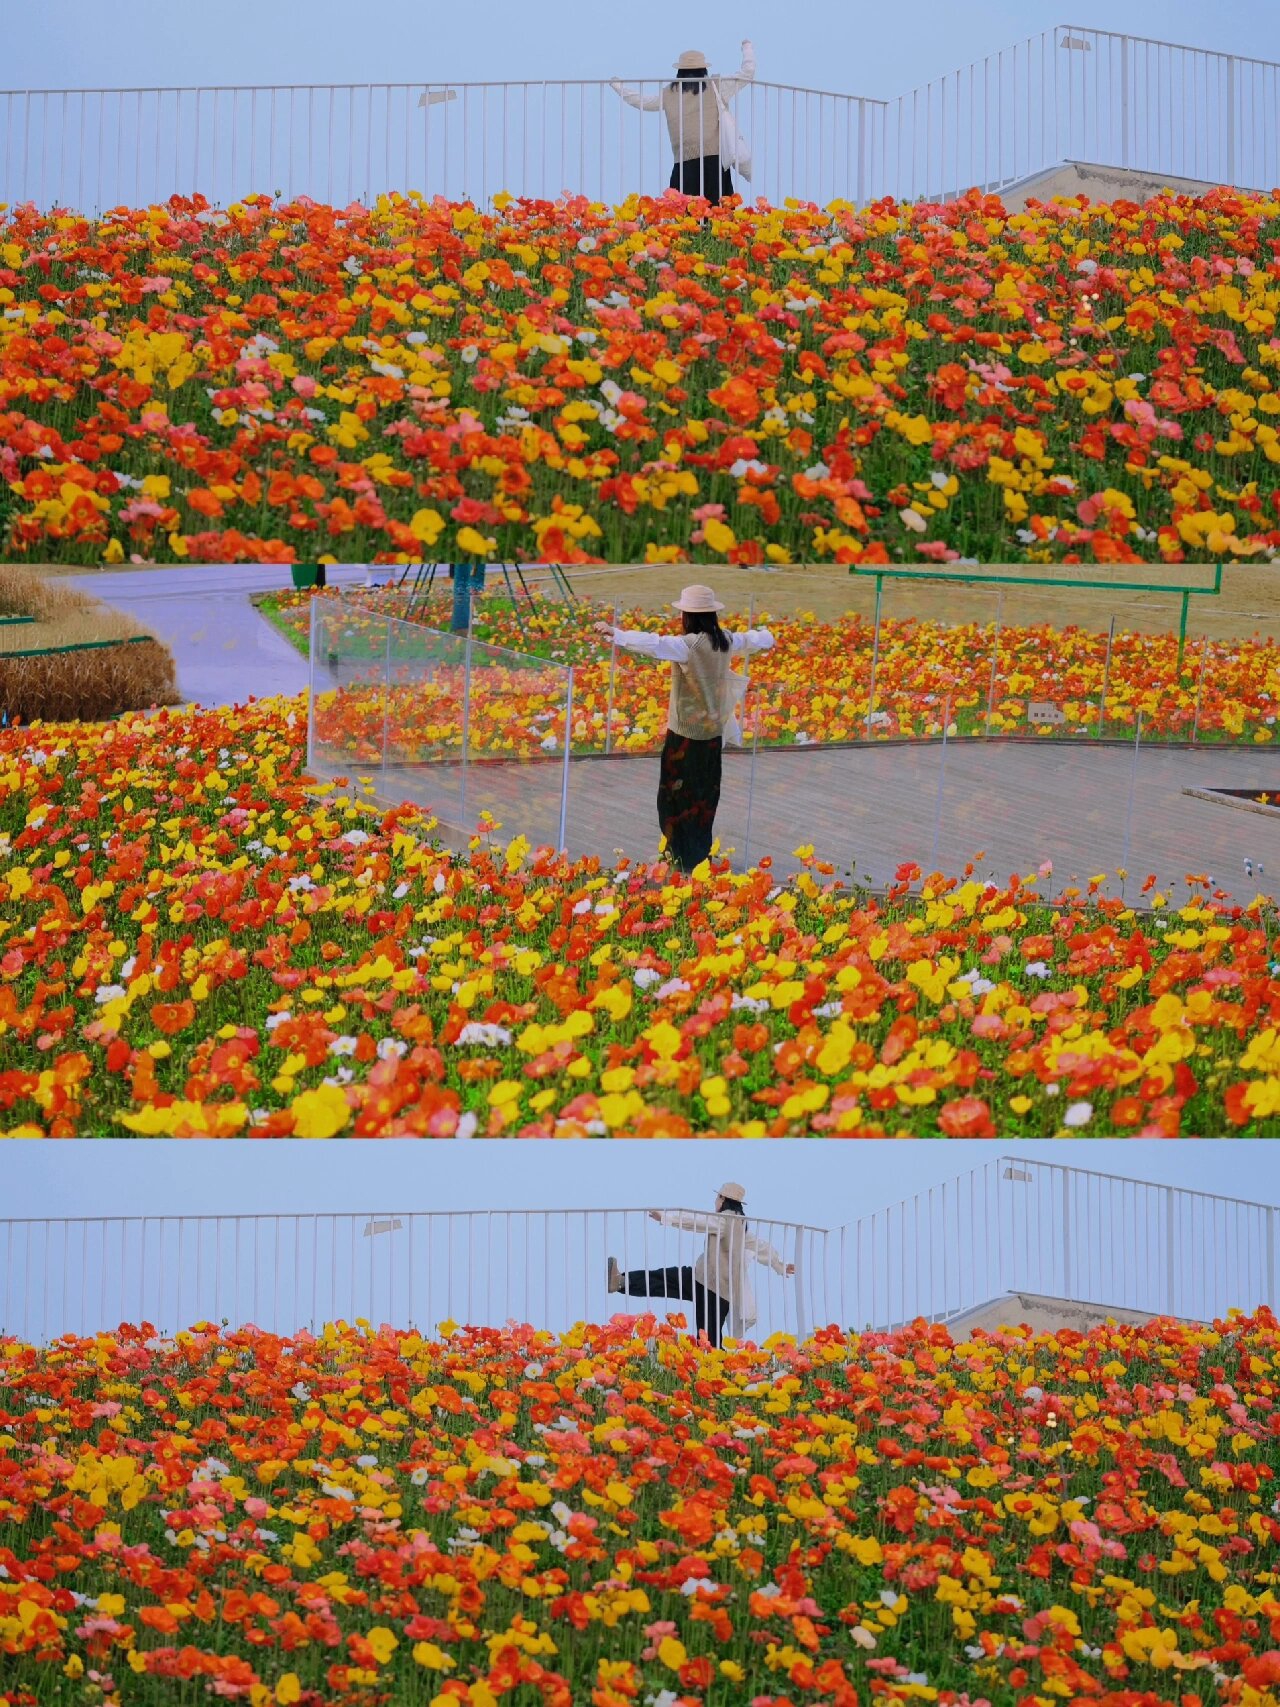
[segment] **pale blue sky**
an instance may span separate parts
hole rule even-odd
[[[343,0],[221,0],[205,13],[179,0],[40,0],[39,5],[7,5],[0,84],[10,88],[469,80],[661,76],[682,48],[699,47],[720,69],[732,69],[743,36],[755,40],[761,79],[879,97],[894,95],[1056,24],[1098,27],[1262,58],[1280,59],[1280,26],[1273,0],[1108,0],[1107,5],[1056,3],[1052,0],[916,1],[910,9],[855,3],[780,7],[775,0],[739,0],[735,6],[688,4],[677,15],[645,8],[595,8],[561,0],[488,0],[483,7],[435,6],[420,0],[387,0],[364,12]]]
[[[1235,1142],[1068,1141],[999,1145],[977,1142],[531,1142],[465,1143],[400,1141],[321,1144],[145,1141],[5,1144],[0,1152],[0,1215],[42,1217],[134,1214],[324,1212],[681,1206],[708,1205],[721,1181],[734,1178],[748,1187],[750,1209],[757,1217],[836,1226],[1005,1153],[1280,1204],[1280,1145]]]

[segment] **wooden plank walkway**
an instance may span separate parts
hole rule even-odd
[[[1052,860],[1055,887],[1128,866],[1133,893],[1150,872],[1180,895],[1186,873],[1206,873],[1238,901],[1262,893],[1280,898],[1280,819],[1236,811],[1183,793],[1187,788],[1248,787],[1280,789],[1280,749],[1242,751],[1144,746],[1135,757],[1133,746],[1073,747],[1047,743],[951,742],[944,758],[941,743],[764,751],[751,754],[727,754],[717,833],[737,866],[771,855],[780,875],[799,868],[792,850],[805,843],[838,868],[881,888],[904,860],[956,875],[981,852],[980,873],[1002,880]],[[650,859],[657,854],[657,755],[574,759],[570,773],[567,844],[571,853]],[[472,827],[485,809],[502,825],[503,838],[523,832],[535,845],[558,842],[562,761],[470,765],[466,785],[465,824]],[[459,776],[455,765],[393,769],[377,781],[381,801],[415,800],[437,812],[445,841],[460,847]],[[1264,867],[1264,876],[1246,879],[1245,859]]]

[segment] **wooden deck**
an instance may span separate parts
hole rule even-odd
[[[717,835],[737,866],[771,855],[780,874],[798,869],[793,850],[806,842],[839,871],[883,887],[904,860],[955,874],[980,854],[979,871],[1000,880],[1052,860],[1054,886],[1128,868],[1133,893],[1150,872],[1179,895],[1187,873],[1207,874],[1238,901],[1260,893],[1280,897],[1280,820],[1242,813],[1183,792],[1214,787],[1280,787],[1280,748],[1245,751],[1143,747],[1135,757],[1133,746],[1074,747],[1047,743],[951,742],[944,755],[941,743],[764,751],[751,755],[727,754]],[[464,820],[459,810],[459,771],[454,765],[395,769],[377,781],[380,801],[414,800],[432,808],[452,846],[466,843],[458,825],[474,826],[484,809],[500,823],[505,838],[522,832],[536,845],[558,841],[563,762],[472,764],[468,769]],[[657,852],[656,756],[574,759],[570,768],[566,843],[571,853],[651,859]],[[1256,866],[1253,881],[1245,877],[1246,858]]]

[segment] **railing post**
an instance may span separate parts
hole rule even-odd
[[[796,1304],[797,1340],[802,1341],[808,1337],[808,1326],[804,1292],[805,1278],[804,1246],[805,1242],[803,1230],[797,1229],[795,1247],[794,1280]]]
[[[1280,1306],[1280,1272],[1277,1268],[1277,1224],[1280,1220],[1280,1209],[1273,1207],[1268,1210],[1267,1227],[1267,1270],[1269,1297],[1265,1300],[1273,1310]]]
[[[1073,1297],[1073,1269],[1071,1243],[1072,1231],[1071,1202],[1071,1174],[1064,1169],[1062,1183],[1063,1189],[1062,1224],[1063,1248],[1063,1275],[1064,1297],[1069,1300]]]
[[[1129,38],[1125,35],[1121,39],[1121,89],[1120,108],[1121,136],[1120,165],[1127,168],[1130,163],[1130,113],[1129,90],[1130,50]]]
[[[1165,1187],[1166,1207],[1166,1313],[1171,1316],[1176,1314],[1177,1253],[1176,1222],[1174,1188]],[[1272,1209],[1273,1223],[1276,1211]]]
[[[1227,118],[1227,162],[1226,183],[1234,188],[1237,184],[1237,115],[1236,100],[1237,96],[1236,57],[1232,55],[1227,58],[1227,94],[1226,98]]]

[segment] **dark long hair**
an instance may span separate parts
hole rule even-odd
[[[673,90],[677,90],[683,85],[695,85],[702,90],[706,89],[708,78],[708,72],[706,66],[701,68],[680,70],[676,79],[672,81],[669,87]]]
[[[745,1218],[745,1211],[743,1205],[740,1201],[729,1198],[720,1198],[720,1213],[730,1213]]]
[[[683,626],[685,634],[709,634],[714,649],[718,652],[728,652],[730,648],[729,638],[721,627],[716,612],[691,612],[683,612]]]

